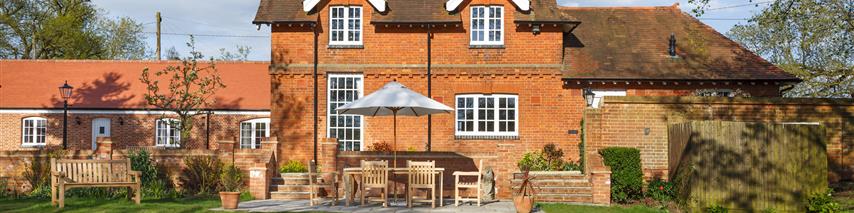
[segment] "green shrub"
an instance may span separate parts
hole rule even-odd
[[[221,175],[221,180],[223,191],[230,192],[238,192],[243,184],[243,176],[239,168],[232,164],[223,168]]]
[[[721,205],[715,204],[714,204],[704,210],[706,210],[707,213],[725,213],[729,212],[729,209]]]
[[[210,195],[218,192],[221,186],[220,181],[220,173],[222,170],[222,163],[218,158],[211,156],[195,156],[183,158],[186,167],[182,171],[180,179],[182,189],[184,194],[194,195]]]
[[[171,187],[170,181],[164,173],[159,172],[158,168],[152,160],[149,153],[144,150],[139,150],[141,151],[129,152],[128,157],[131,161],[132,170],[141,172],[142,196],[146,198],[154,198],[158,199],[163,198],[174,198],[176,194],[173,187]]]
[[[659,202],[665,202],[670,201],[675,197],[674,187],[673,183],[669,182],[659,179],[654,179],[648,183],[647,188],[645,192],[646,197],[651,198]]]
[[[529,152],[524,154],[522,158],[518,161],[517,165],[520,171],[548,171],[548,163],[540,152]]]
[[[579,163],[568,161],[563,166],[563,171],[582,171],[583,169],[580,163]]]
[[[643,179],[642,181],[643,174],[641,169],[640,154],[638,149],[633,148],[615,147],[600,149],[600,153],[604,159],[604,164],[610,167],[611,171],[611,199],[616,202],[621,203],[626,203],[629,201],[638,199],[642,195]]]
[[[559,171],[564,170],[564,159],[563,161],[564,154],[563,149],[557,148],[555,144],[549,143],[544,146],[542,152],[543,157],[546,161],[548,171]]]
[[[822,192],[817,192],[810,195],[807,199],[807,211],[810,212],[825,213],[840,212],[841,208],[840,204],[835,202],[832,197],[833,189],[828,189]]]
[[[242,201],[248,201],[255,200],[254,196],[248,191],[245,191],[241,192],[239,200]]]
[[[28,183],[29,183],[35,193],[37,188],[45,188],[49,189],[49,180],[50,171],[49,158],[41,157],[36,157],[31,160],[31,162],[25,167],[25,171],[23,172],[23,176]],[[46,193],[47,197],[49,197],[50,193]],[[34,195],[37,197],[43,197],[40,195]]]
[[[280,173],[303,173],[308,172],[308,170],[304,164],[302,162],[294,160],[290,160],[284,165],[280,168]]]
[[[51,191],[49,184],[44,184],[46,185],[40,185],[34,186],[34,188],[29,192],[30,193],[26,196],[33,199],[50,199],[50,195]]]

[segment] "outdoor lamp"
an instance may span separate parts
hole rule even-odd
[[[63,99],[64,103],[63,125],[63,132],[62,143],[63,149],[67,149],[67,128],[68,106],[68,98],[70,98],[72,93],[73,87],[67,84],[67,81],[65,81],[64,85],[60,87],[59,88],[60,94]],[[80,124],[79,117],[78,118],[78,125]]]
[[[59,87],[59,90],[62,98],[66,100],[70,97],[72,93],[73,87],[67,84],[67,81],[66,81],[63,86]]]
[[[584,89],[583,90],[583,95],[587,105],[589,107],[593,105],[595,95],[590,88],[586,88]]]

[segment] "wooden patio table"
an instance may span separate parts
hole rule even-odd
[[[357,176],[361,175],[362,167],[354,167],[350,168],[343,168],[343,175],[345,176],[344,185],[346,199],[345,202],[345,206],[349,206],[352,201],[353,203],[355,194],[358,189],[352,188],[351,193],[347,193],[346,190],[350,188],[355,186]],[[439,205],[443,207],[443,186],[444,168],[434,168],[433,171],[439,175]],[[392,173],[397,174],[409,174],[408,168],[403,168],[388,168]],[[348,181],[346,177],[350,177]]]

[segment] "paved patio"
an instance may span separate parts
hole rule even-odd
[[[450,213],[515,213],[515,208],[512,202],[507,201],[487,203],[479,207],[475,205],[471,205],[467,204],[458,206],[453,206],[452,201],[446,201],[445,207],[430,208],[429,204],[416,205],[411,209],[404,206],[392,206],[385,208],[378,204],[367,205],[363,207],[358,205],[343,206],[343,202],[339,202],[337,206],[322,205],[310,207],[307,200],[286,201],[282,200],[257,200],[255,201],[241,202],[238,207],[237,211],[260,212],[343,212],[367,213],[369,212],[390,213],[408,213],[427,212]],[[210,210],[220,211],[224,209],[216,208]]]

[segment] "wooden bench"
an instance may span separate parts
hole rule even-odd
[[[129,193],[134,193],[133,199],[136,204],[140,204],[141,198],[140,190],[141,186],[140,171],[131,171],[131,165],[130,160],[126,159],[122,160],[85,160],[63,159],[51,159],[51,190],[52,206],[58,203],[60,208],[64,208],[64,199],[65,191],[72,188],[97,187],[129,187]]]

